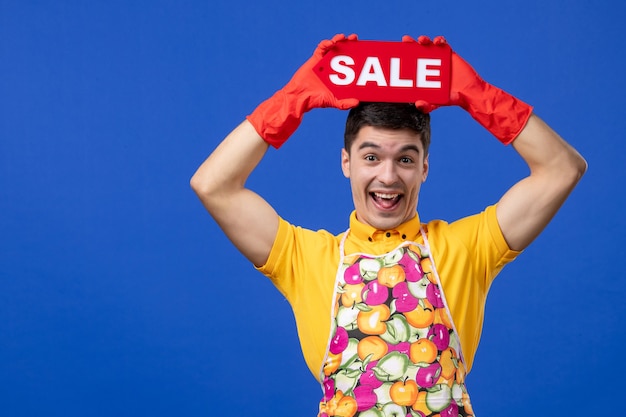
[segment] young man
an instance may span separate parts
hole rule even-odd
[[[474,415],[463,378],[470,369],[482,330],[484,304],[489,287],[496,274],[534,239],[550,221],[587,168],[584,159],[519,100],[482,80],[466,62],[453,52],[450,104],[460,106],[504,144],[511,144],[529,166],[531,174],[511,187],[498,202],[479,213],[449,224],[440,220],[422,224],[416,211],[420,188],[428,176],[429,113],[437,107],[424,101],[410,104],[360,103],[355,99],[337,100],[315,76],[311,67],[337,42],[356,41],[356,36],[337,35],[331,41],[324,41],[284,88],[263,103],[217,147],[195,174],[190,182],[203,204],[238,249],[285,294],[294,311],[303,354],[311,372],[319,378],[324,393],[319,405],[319,416],[387,416]],[[349,220],[349,230],[339,235],[303,229],[287,222],[262,198],[244,186],[247,179],[271,145],[277,148],[296,130],[305,112],[322,107],[350,108],[342,153],[342,171],[350,180],[355,209]],[[434,47],[445,44],[445,39],[421,37],[416,41]],[[416,42],[406,36],[404,42]]]

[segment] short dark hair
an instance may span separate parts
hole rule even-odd
[[[364,102],[351,109],[347,117],[344,138],[344,147],[349,154],[352,144],[361,128],[367,126],[398,130],[399,129],[408,129],[420,134],[421,141],[424,149],[424,154],[428,155],[431,134],[430,123],[430,115],[417,109],[414,104],[402,103],[392,103]]]

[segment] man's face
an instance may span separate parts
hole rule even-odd
[[[426,179],[428,171],[428,163],[419,134],[407,129],[394,130],[365,126],[360,130],[351,146],[350,154],[343,148],[342,153],[342,169],[345,176],[350,179],[354,204],[358,220],[375,228],[385,230],[392,229],[414,217],[421,185]]]

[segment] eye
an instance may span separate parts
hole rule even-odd
[[[371,154],[367,154],[366,156],[365,154],[364,160],[372,162],[377,160],[377,157],[375,155]]]
[[[409,157],[405,156],[399,159],[400,162],[405,164],[409,164],[413,163],[413,159]]]

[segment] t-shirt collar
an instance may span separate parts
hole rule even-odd
[[[356,211],[353,211],[350,216],[350,233],[354,235],[358,239],[371,241],[379,241],[395,237],[402,240],[415,241],[420,233],[420,227],[421,225],[418,213],[416,211],[415,216],[393,229],[387,230],[380,230],[359,221],[356,216]]]

